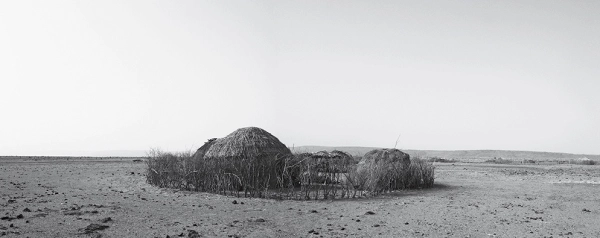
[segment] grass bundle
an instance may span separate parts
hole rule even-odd
[[[356,171],[350,174],[350,179],[356,188],[362,190],[366,190],[376,194],[395,190],[413,188],[425,188],[433,186],[434,176],[434,168],[431,162],[416,158],[411,160],[409,155],[397,149],[380,149],[367,152],[359,163]]]

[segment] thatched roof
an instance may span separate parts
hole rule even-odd
[[[353,160],[353,157],[347,153],[342,151],[336,150],[334,150],[330,152],[326,151],[320,151],[312,153],[305,153],[297,154],[297,156],[303,158],[324,159],[328,160],[351,161]]]
[[[313,153],[313,157],[332,158],[350,158],[352,157],[348,154],[342,151],[336,150],[334,150],[330,152],[326,151],[320,151]]]
[[[406,166],[410,165],[410,158],[409,154],[403,152],[397,149],[376,149],[366,153],[363,157],[359,163],[359,166],[374,163],[379,163],[384,162],[382,163],[393,162],[402,162]]]
[[[298,158],[311,160],[311,163],[317,164],[316,171],[325,172],[345,172],[348,168],[347,166],[351,165],[355,163],[353,157],[347,153],[342,151],[334,150],[330,152],[326,151],[321,151],[313,153],[304,153],[296,155]]]
[[[207,150],[214,144],[217,139],[218,138],[214,138],[210,139],[194,153],[193,158],[195,159],[199,159],[203,158],[206,153]]]
[[[291,155],[291,151],[273,135],[263,129],[256,127],[247,127],[245,128],[241,128],[235,131],[223,138],[217,139],[208,149],[204,155],[205,158],[221,158],[230,157],[251,158],[255,158],[263,156],[287,156]]]
[[[354,160],[352,156],[342,151],[336,150],[334,150],[330,152],[324,151],[320,151],[312,154],[312,157],[315,158],[328,161],[335,161],[335,163],[348,165],[354,163]]]

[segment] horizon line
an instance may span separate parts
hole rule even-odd
[[[147,157],[141,153],[147,154],[148,150],[41,150],[39,151],[28,152],[29,154],[20,153],[8,154],[0,154],[0,157],[9,157],[13,156],[24,157],[28,156],[37,157]],[[525,150],[490,149],[400,149],[398,150],[411,151],[446,151],[450,152],[463,151],[486,151],[523,152],[546,153],[580,155],[600,156],[600,154],[588,153],[577,153],[567,152],[547,151]],[[302,147],[315,147],[338,148],[386,148],[388,147],[366,146],[333,146],[311,145],[302,145],[300,146],[287,147],[291,149]],[[178,150],[169,151],[165,150],[167,152],[178,152]],[[111,152],[117,152],[112,155]]]

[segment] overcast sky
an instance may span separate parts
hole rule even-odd
[[[0,1],[0,155],[73,154],[105,150],[146,150],[156,147],[171,151],[194,150],[209,138],[225,136],[239,127],[258,126],[272,133],[288,146],[308,145],[393,147],[400,134],[398,148],[451,150],[474,149],[526,150],[600,154],[600,1],[288,1],[19,1]]]

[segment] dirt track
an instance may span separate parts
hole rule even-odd
[[[49,162],[29,160],[0,160],[0,237],[163,237],[194,236],[196,230],[198,237],[420,237],[600,237],[600,166],[570,165],[501,165],[479,164],[436,164],[436,187],[428,190],[404,191],[376,198],[330,201],[283,201],[228,197],[203,193],[182,192],[152,187],[145,183],[145,164],[126,160],[54,160]]]

